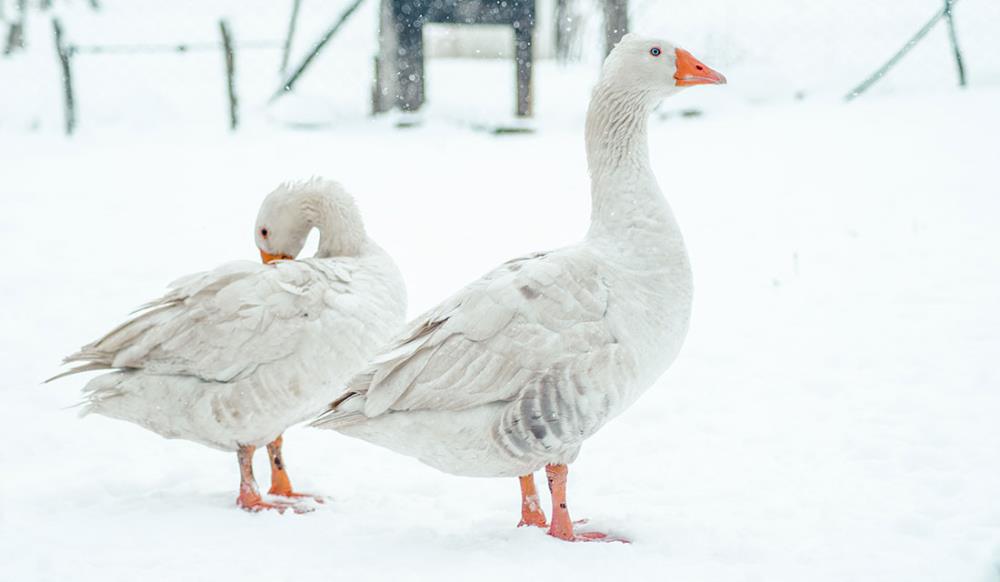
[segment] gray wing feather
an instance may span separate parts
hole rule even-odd
[[[507,262],[413,322],[407,331],[349,384],[347,391],[316,424],[340,426],[357,422],[359,411],[352,394],[364,395],[363,416],[372,418],[388,411],[425,409],[456,410],[498,401],[513,401],[529,381],[566,358],[575,358],[615,342],[604,321],[608,298],[607,285],[595,270],[593,257],[575,246],[561,251],[534,255]]]
[[[137,315],[65,359],[64,363],[81,362],[85,363],[51,379],[83,371],[118,368],[144,369],[154,373],[190,375],[209,381],[227,382],[250,374],[259,364],[285,358],[294,351],[303,320],[313,320],[326,305],[326,296],[331,286],[349,293],[350,266],[325,267],[314,261],[290,261],[267,265],[241,261],[225,264],[212,271],[194,274],[177,280],[163,297],[141,307]]]

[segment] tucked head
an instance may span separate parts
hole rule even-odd
[[[316,227],[320,232],[320,241],[316,256],[321,257],[353,255],[358,253],[366,237],[360,214],[352,197],[336,182],[319,178],[314,178],[306,181],[283,183],[268,195],[262,203],[255,226],[255,240],[263,260],[266,264],[276,260],[290,260],[296,258],[301,251],[311,230]]]
[[[605,82],[646,92],[661,97],[674,93],[685,87],[704,84],[723,84],[727,82],[725,77],[702,63],[688,52],[664,40],[644,37],[631,33],[624,36],[607,57],[602,73],[602,78]]]

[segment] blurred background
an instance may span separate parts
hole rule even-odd
[[[292,127],[334,127],[368,117],[372,110],[372,88],[382,2],[362,1],[299,79],[292,94],[267,104],[286,78],[355,0],[333,1],[287,0],[177,0],[3,0],[0,4],[0,31],[5,50],[0,62],[0,132],[58,131],[64,124],[64,85],[53,32],[53,18],[61,21],[65,46],[80,47],[71,60],[79,130],[121,127],[160,129],[191,125],[228,125],[226,74],[218,21],[228,21],[232,37],[241,124]],[[671,39],[727,74],[732,83],[726,92],[703,97],[702,109],[736,101],[751,104],[842,97],[895,53],[941,8],[944,0],[914,0],[873,3],[863,0],[818,0],[805,5],[779,0],[748,3],[735,0],[633,0],[625,2],[630,30]],[[512,27],[504,26],[429,25],[426,29],[428,114],[466,123],[501,123],[511,116],[515,105]],[[597,73],[605,48],[605,2],[598,0],[536,0],[534,37],[536,117],[541,124],[575,115]],[[1000,4],[992,0],[963,0],[954,6],[954,21],[970,85],[981,87],[1000,84]],[[938,92],[957,84],[957,74],[946,27],[942,21],[872,90],[873,94]],[[293,11],[297,11],[285,68],[282,72]],[[179,44],[190,48],[186,53],[169,50]]]

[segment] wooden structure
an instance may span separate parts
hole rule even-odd
[[[396,107],[407,112],[416,111],[424,104],[425,96],[423,26],[428,23],[443,23],[473,25],[508,25],[514,29],[515,61],[517,70],[516,113],[518,117],[530,117],[532,113],[532,43],[535,24],[535,0],[383,0],[380,33],[380,53],[376,59],[376,77],[373,92],[373,111],[378,114]]]
[[[607,56],[624,35],[628,33],[629,26],[628,19],[628,0],[604,0],[605,44],[605,56]]]

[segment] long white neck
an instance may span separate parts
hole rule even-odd
[[[323,193],[309,193],[300,199],[300,209],[307,224],[319,230],[320,238],[315,258],[325,258],[339,256],[355,256],[360,253],[367,238],[360,215],[352,200]]]
[[[672,213],[661,193],[650,166],[648,150],[647,121],[655,101],[650,94],[633,90],[625,90],[602,81],[594,90],[586,122],[586,142],[588,163],[591,176],[592,209],[591,226],[588,236],[592,238],[608,238],[621,242],[631,241],[631,247],[653,244],[661,251],[666,246],[682,243],[680,232]]]

